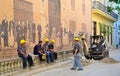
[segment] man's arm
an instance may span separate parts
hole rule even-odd
[[[18,51],[23,55],[25,55],[25,56],[27,55],[23,52],[21,51],[23,50]]]
[[[51,45],[48,45],[49,50],[53,52],[54,52],[53,45],[49,44]]]
[[[18,53],[22,54],[23,55],[27,55],[22,51],[21,47],[18,47]]]
[[[53,52],[55,51],[51,48],[50,50]]]
[[[78,51],[77,47],[75,50],[74,56],[75,58]]]
[[[37,51],[42,54],[42,49],[40,50]]]

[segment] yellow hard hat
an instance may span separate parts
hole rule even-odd
[[[49,42],[49,39],[47,38],[46,37],[45,42]]]
[[[22,44],[26,43],[26,42],[23,38],[21,41],[20,39],[20,44]]]
[[[77,37],[73,39],[76,41],[78,41],[81,40]]]
[[[55,40],[51,40],[52,43],[55,43]]]

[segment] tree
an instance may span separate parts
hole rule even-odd
[[[119,15],[120,13],[120,0],[109,0],[110,2],[116,4],[116,6],[112,6],[112,3],[109,7],[108,5],[107,8],[108,12],[112,12],[113,10],[117,10]]]
[[[100,27],[100,33],[103,34],[103,35],[105,39],[107,34],[111,34],[112,32],[112,30],[111,29],[107,29],[107,26],[103,23],[99,23]],[[108,26],[108,27],[112,28],[109,26]]]

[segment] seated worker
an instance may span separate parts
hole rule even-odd
[[[54,60],[57,60],[57,53],[54,49],[54,46],[55,40],[51,40],[51,42],[48,46],[48,47],[50,51],[50,53],[51,51],[54,57]]]
[[[47,63],[50,63],[51,59],[50,58],[50,52],[48,50],[49,39],[47,38],[46,37],[45,42],[43,45],[43,49],[46,54],[47,59]]]
[[[34,55],[38,55],[40,59],[41,62],[43,60],[42,57],[44,54],[42,47],[42,41],[38,41],[40,42],[38,44],[34,46],[34,52],[33,50]]]
[[[27,67],[27,60],[31,68],[32,65],[33,67],[33,63],[32,56],[27,53],[26,50],[26,45],[25,47],[26,42],[23,38],[21,41],[20,39],[20,45],[19,45],[17,50],[18,52],[18,56],[22,58],[23,60],[23,69],[26,69]]]

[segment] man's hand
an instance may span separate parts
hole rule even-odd
[[[76,56],[76,54],[74,54],[74,59]]]
[[[28,54],[24,55],[27,57],[28,57]]]

